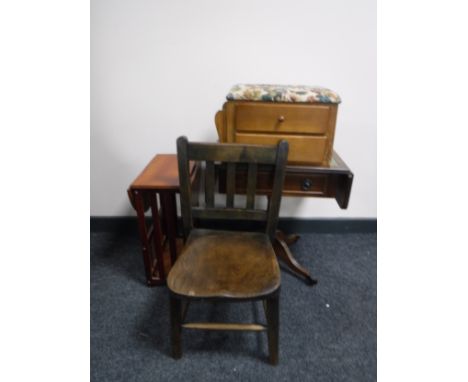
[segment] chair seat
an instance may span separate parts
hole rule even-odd
[[[223,231],[200,229],[193,229],[189,236],[185,247],[169,274],[167,280],[167,285],[172,292],[183,296],[197,298],[230,298],[239,299],[260,297],[273,293],[280,285],[280,271],[272,245],[267,235],[263,233]]]

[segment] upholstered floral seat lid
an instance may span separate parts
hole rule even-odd
[[[315,86],[293,85],[252,84],[238,84],[233,86],[227,96],[227,100],[261,101],[262,102],[289,102],[312,103],[330,103],[337,104],[341,102],[339,95],[335,92],[326,88]]]

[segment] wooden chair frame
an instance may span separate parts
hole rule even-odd
[[[287,141],[282,141],[276,146],[201,143],[189,142],[186,137],[179,137],[177,143],[182,218],[185,238],[188,238],[190,233],[194,226],[194,219],[228,219],[261,221],[265,222],[265,233],[273,247],[278,218],[288,152],[288,145]],[[243,299],[223,297],[204,298],[180,295],[170,290],[171,335],[172,355],[176,359],[182,356],[181,339],[181,329],[267,331],[270,364],[278,364],[279,304],[280,286],[272,292]],[[263,300],[267,325],[256,324],[222,323],[184,323],[189,303],[195,300],[211,300],[231,302]],[[274,174],[272,191],[266,211],[255,209],[255,196],[258,165],[270,165]],[[198,206],[193,197],[195,192],[191,189],[189,161],[206,161],[204,182],[205,200],[205,208]],[[236,164],[248,165],[246,196],[246,208],[238,208],[234,206]],[[219,162],[226,163],[226,208],[214,206],[215,184],[215,165]]]

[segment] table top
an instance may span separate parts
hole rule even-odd
[[[286,165],[286,181],[289,176],[290,182],[286,182],[283,192],[284,196],[313,197],[330,197],[335,198],[341,209],[346,209],[348,205],[353,179],[353,174],[345,163],[335,151],[328,166],[308,166]],[[133,191],[138,190],[179,192],[179,184],[177,154],[157,154],[149,163],[133,182],[127,191],[131,204],[135,207]],[[301,186],[297,182],[307,178],[316,176],[325,177],[327,181],[323,181],[317,192],[305,191],[297,188]],[[190,162],[190,168],[192,181],[194,181],[198,172],[195,162]],[[148,207],[147,200],[145,200],[145,211]]]
[[[333,151],[332,157],[328,166],[323,166],[289,165],[286,166],[286,174],[291,173],[307,173],[307,172],[319,174],[321,173],[330,174],[352,174],[351,170],[336,152],[337,151]]]
[[[177,154],[157,154],[148,164],[144,169],[132,183],[129,189],[150,189],[173,190],[179,190],[179,184]],[[332,174],[352,174],[348,167],[334,150],[329,166],[297,166],[288,165],[286,168],[286,173],[306,173],[308,172],[317,174],[321,173]],[[194,174],[195,162],[190,162],[190,173]]]
[[[167,190],[179,190],[179,181],[177,157],[177,154],[157,154],[149,163],[133,182],[130,186],[130,189],[144,189]],[[190,162],[190,171],[192,174],[195,167],[195,162]]]

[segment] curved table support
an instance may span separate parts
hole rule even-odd
[[[276,232],[276,238],[286,243],[287,245],[291,245],[295,243],[299,240],[300,236],[301,235],[295,234],[290,234],[288,235],[283,232],[284,231],[278,230]]]
[[[293,243],[299,239],[299,235],[285,235],[282,231],[277,231],[276,235],[276,239],[274,244],[274,248],[276,256],[281,260],[294,272],[304,277],[307,284],[311,286],[315,285],[318,281],[312,278],[308,270],[301,266],[293,256],[289,248],[286,239]]]

